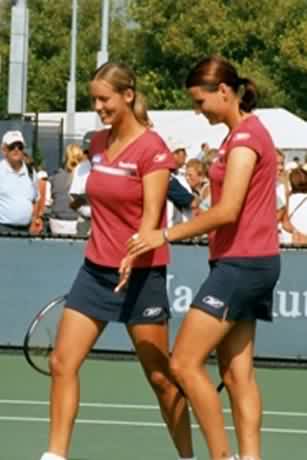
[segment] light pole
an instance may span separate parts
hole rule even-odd
[[[28,45],[29,27],[29,13],[26,0],[16,0],[12,2],[11,21],[10,48],[9,76],[8,101],[8,113],[22,115],[26,110],[27,88]]]
[[[72,13],[71,36],[70,61],[70,75],[69,80],[67,84],[66,107],[66,122],[67,120],[66,129],[66,134],[74,135],[76,103],[76,76],[77,36],[77,15],[78,5],[77,0],[72,0]]]
[[[97,54],[97,67],[101,66],[103,64],[108,61],[108,47],[109,25],[109,0],[101,0],[101,31],[100,50]]]

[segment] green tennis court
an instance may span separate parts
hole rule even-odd
[[[82,371],[82,402],[69,460],[136,460],[177,459],[176,454],[160,416],[155,399],[143,376],[139,364],[135,361],[116,361],[88,360]],[[1,354],[0,359],[1,378],[0,389],[0,458],[4,460],[37,460],[47,446],[48,416],[48,391],[49,379],[36,373],[25,362],[23,356]],[[263,448],[263,460],[301,460],[307,458],[307,423],[306,370],[258,369],[258,380],[263,390],[264,399]],[[205,444],[194,420],[193,433],[195,449],[198,460],[208,460]],[[226,423],[234,443],[233,426],[229,411],[225,392],[222,396],[224,402]],[[216,369],[212,365],[210,368],[217,382]]]

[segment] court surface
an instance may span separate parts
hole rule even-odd
[[[81,374],[81,399],[82,403],[75,431],[69,460],[176,460],[177,456],[163,424],[153,395],[136,361],[115,361],[87,360]],[[46,449],[48,424],[48,396],[49,378],[40,375],[32,370],[21,355],[9,355],[1,354],[0,359],[0,460],[39,460],[39,456]],[[307,370],[258,369],[257,373],[264,397],[263,449],[263,460],[307,460]],[[198,460],[207,460],[208,456],[204,441],[194,420],[193,422],[193,435],[196,455]],[[234,441],[232,420],[229,414],[225,391],[222,396],[224,402],[226,423],[233,443]],[[212,373],[217,382],[215,366],[210,366]]]

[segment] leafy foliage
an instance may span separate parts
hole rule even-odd
[[[260,97],[259,105],[263,107],[282,106],[302,116],[307,116],[307,0],[277,0],[273,1],[241,0],[126,0],[127,9],[122,8],[122,3],[112,2],[109,55],[111,60],[123,61],[137,70],[139,89],[146,94],[150,107],[156,109],[175,109],[190,108],[190,102],[183,88],[187,73],[193,64],[202,57],[209,54],[220,54],[231,60],[237,66],[242,76],[252,77],[258,86]],[[69,73],[71,14],[71,2],[67,0],[28,0],[30,15],[30,44],[28,86],[28,111],[55,111],[66,110],[66,89]],[[100,41],[101,0],[78,0],[78,11],[77,110],[89,110],[88,83],[95,68]],[[3,0],[0,4],[0,20],[6,24],[0,27],[0,56],[1,60],[0,111],[4,110],[9,50],[9,1]]]

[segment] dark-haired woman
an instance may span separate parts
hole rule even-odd
[[[212,197],[212,208],[190,221],[165,230],[155,230],[145,236],[137,235],[127,243],[132,257],[174,241],[209,233],[210,274],[200,288],[182,324],[175,342],[171,363],[173,373],[191,404],[207,442],[211,460],[233,459],[225,429],[221,403],[204,364],[213,350],[217,351],[220,374],[229,393],[241,460],[260,460],[261,396],[256,382],[253,363],[256,323],[257,319],[272,321],[272,300],[273,290],[279,276],[280,264],[276,217],[276,153],[271,137],[257,117],[252,112],[256,102],[255,85],[248,79],[240,78],[233,66],[222,58],[214,56],[202,60],[191,71],[186,81],[186,85],[196,110],[206,116],[211,124],[224,123],[228,126],[229,132],[219,149],[217,159],[211,166],[209,172]],[[128,262],[123,260],[121,269],[123,285],[127,276]]]
[[[134,74],[124,65],[106,63],[97,70],[90,84],[90,90],[94,107],[104,124],[112,128],[103,130],[92,136],[89,154],[92,168],[87,180],[86,190],[92,212],[91,233],[86,249],[85,260],[71,289],[59,328],[55,347],[50,364],[52,376],[51,397],[51,418],[48,452],[43,455],[41,460],[67,460],[70,440],[79,402],[79,369],[91,348],[110,321],[117,321],[125,324],[145,373],[158,398],[162,413],[181,460],[193,458],[188,408],[186,401],[170,374],[168,351],[168,326],[169,308],[166,290],[166,265],[169,259],[168,247],[158,249],[135,259],[128,287],[120,292],[114,292],[119,280],[119,265],[126,252],[126,241],[136,232],[145,237],[150,230],[163,227],[166,222],[166,199],[170,171],[175,167],[171,154],[160,137],[149,129],[150,124],[143,98],[135,91],[136,83]],[[112,454],[110,458],[116,458],[116,453]]]

